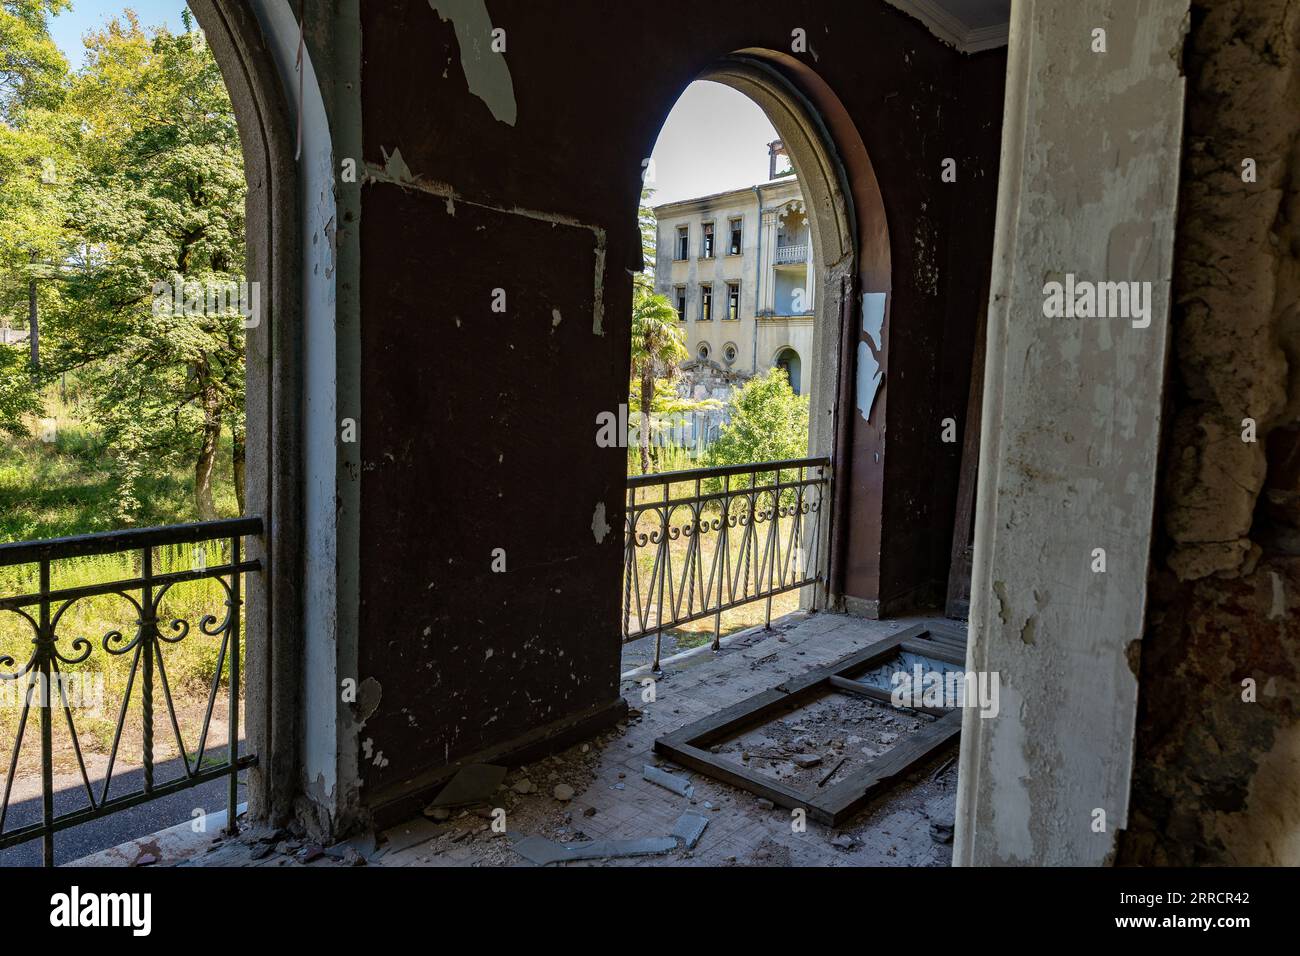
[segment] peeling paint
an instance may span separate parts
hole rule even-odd
[[[998,610],[1000,621],[1004,626],[1010,623],[1011,612],[1005,583],[1001,581],[996,581],[993,585],[993,589],[998,601],[999,606]]]
[[[1023,643],[1027,645],[1034,645],[1036,641],[1036,637],[1035,633],[1037,624],[1037,620],[1036,615],[1031,614],[1026,620],[1020,631],[1020,638]]]
[[[484,0],[429,0],[430,7],[444,21],[452,21],[460,51],[461,65],[465,75],[469,91],[484,102],[497,120],[515,127],[518,111],[511,74],[504,54],[492,51],[490,47],[493,25]]]
[[[414,176],[402,156],[399,148],[395,147],[390,155],[381,145],[381,153],[384,158],[383,172],[386,177],[395,182],[410,183],[414,182]]]
[[[357,706],[359,720],[362,724],[372,716],[378,708],[382,698],[382,688],[379,682],[373,677],[368,677],[358,686]]]
[[[857,351],[857,373],[856,404],[860,415],[868,422],[883,378],[883,370],[878,357],[883,354],[883,328],[885,313],[886,293],[863,293],[862,298],[862,325],[867,341],[859,341]]]
[[[598,502],[595,508],[592,523],[592,527],[593,535],[597,544],[603,543],[603,542],[611,530],[611,528],[607,521],[606,513],[606,506],[604,502]]]

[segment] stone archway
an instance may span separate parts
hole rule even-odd
[[[802,392],[810,396],[810,455],[831,457],[834,471],[833,509],[822,561],[829,571],[827,602],[842,607],[848,594],[865,596],[847,601],[852,609],[872,613],[879,583],[884,461],[884,373],[887,366],[891,257],[885,206],[863,140],[839,98],[813,70],[787,54],[761,49],[741,49],[706,69],[694,79],[719,82],[743,93],[763,109],[781,137],[800,182],[816,260],[813,349],[802,360]],[[866,348],[860,319],[860,292],[872,293],[880,319],[869,351],[880,372],[878,397],[865,412],[854,408],[858,355]],[[864,569],[850,576],[848,566]]]
[[[802,365],[799,353],[789,346],[783,346],[778,350],[773,362],[775,366],[784,369],[789,379],[790,384],[796,395],[803,394],[802,387]]]
[[[300,127],[293,114],[300,106],[307,118],[321,99],[309,66],[303,72],[300,91],[293,64],[300,34],[287,0],[251,4],[238,0],[188,0],[222,73],[238,122],[248,189],[246,209],[248,281],[261,285],[262,322],[248,330],[246,396],[247,432],[246,514],[262,517],[266,529],[260,539],[247,541],[250,557],[258,557],[266,571],[249,577],[246,610],[247,669],[245,701],[248,748],[259,760],[250,772],[248,794],[251,813],[281,822],[290,815],[301,774],[300,718],[297,709],[304,681],[299,635],[303,633],[301,597],[304,541],[302,461],[305,425],[301,414],[303,391],[303,328],[316,296],[301,260],[313,226],[301,213],[300,188],[313,177],[302,172],[321,132],[308,121]]]

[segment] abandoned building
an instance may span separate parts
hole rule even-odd
[[[812,354],[816,283],[811,227],[796,176],[775,164],[780,141],[768,145],[772,155],[773,180],[747,188],[655,206],[657,237],[656,290],[673,304],[686,334],[687,351],[694,361],[709,363],[744,377],[777,366],[786,369],[797,395],[803,385],[801,355]]]
[[[40,589],[0,601],[35,629],[34,675],[118,644],[60,630],[60,561],[114,549],[141,554],[141,576],[101,587],[131,594],[119,631],[135,638],[160,740],[168,733],[159,663],[179,630],[159,617],[151,551],[160,546],[224,540],[224,558],[186,576],[218,579],[228,599],[183,639],[219,638],[233,694],[215,709],[227,751],[163,784],[153,779],[148,731],[138,793],[87,779],[81,806],[56,801],[51,757],[29,792],[30,815],[0,823],[0,848],[42,846],[49,862],[68,828],[201,782],[226,781],[241,824],[208,862],[297,865],[336,858],[300,849],[381,833],[350,848],[373,863],[1086,865],[1300,865],[1300,6],[1286,0],[756,0],[656,5],[496,0],[190,0],[237,106],[249,185],[249,259],[266,318],[249,332],[247,516],[235,521],[0,545],[0,563],[38,568]],[[754,369],[793,347],[812,416],[807,458],[685,476],[626,478],[626,449],[596,442],[597,422],[627,401],[632,275],[643,268],[636,218],[643,164],[676,97],[700,78],[732,86],[768,113],[796,171],[741,203],[662,209],[660,280],[680,295],[693,346]],[[781,592],[799,594],[800,612],[650,663],[625,661],[619,628],[632,601],[640,638]],[[913,665],[969,681],[966,702],[889,699]],[[798,345],[730,334],[731,312],[804,323]],[[802,270],[812,297],[787,310],[766,266]],[[56,695],[30,710],[49,747],[67,727]],[[736,218],[742,255],[728,272]],[[138,862],[123,848],[97,860]]]

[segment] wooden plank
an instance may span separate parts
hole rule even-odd
[[[676,746],[691,744],[705,746],[733,735],[782,709],[794,710],[806,700],[822,691],[827,677],[846,670],[854,670],[895,656],[901,643],[925,633],[927,629],[919,624],[846,656],[828,665],[790,679],[774,688],[743,700],[660,738],[666,743]]]
[[[814,820],[829,825],[834,814],[831,807],[826,806],[822,795],[806,793],[733,761],[689,745],[660,748],[661,741],[656,741],[656,750],[683,766],[770,800],[775,804],[792,809],[805,809]]]
[[[831,686],[839,690],[860,695],[888,705],[892,708],[897,709],[890,692],[856,680],[834,675],[827,680]],[[906,707],[901,709],[914,711],[938,718],[946,716],[949,712],[948,708]]]
[[[773,688],[754,695],[715,713],[699,719],[658,739],[656,745],[661,741],[676,746],[694,743],[707,744],[730,735],[733,729],[740,729],[752,722],[784,707],[791,701],[791,695],[781,689]]]
[[[930,639],[947,641],[959,644],[963,647],[968,643],[968,632],[964,629],[955,624],[939,624],[931,626],[928,630],[928,635]]]
[[[856,672],[887,660],[896,655],[900,645],[907,641],[919,638],[928,631],[924,625],[916,625],[873,644],[864,649],[845,656],[829,665],[809,671],[799,677],[789,679],[777,687],[791,693],[796,693],[821,682],[832,675],[838,674],[842,676],[849,672]]]
[[[830,826],[837,826],[850,817],[869,801],[876,792],[894,783],[914,766],[953,741],[960,734],[962,719],[961,709],[955,709],[888,752],[873,760],[864,768],[833,787],[824,799],[825,806],[830,812]]]
[[[918,642],[908,642],[901,644],[901,650],[907,652],[930,658],[957,667],[965,667],[965,654],[954,649],[947,649],[934,642]]]
[[[933,641],[927,640],[920,643],[922,647],[932,643],[941,649],[964,656],[966,649],[966,643],[955,641],[956,640],[935,638]]]
[[[683,766],[768,799],[790,809],[803,808],[815,822],[836,826],[863,805],[873,794],[960,733],[961,713],[960,709],[907,708],[939,718],[835,787],[806,793],[738,763],[701,748],[728,737],[781,711],[795,711],[811,698],[834,691],[847,691],[892,704],[889,692],[849,679],[848,674],[873,668],[904,651],[961,667],[954,648],[941,647],[937,642],[924,640],[930,629],[918,624],[857,652],[732,705],[655,740],[654,750]]]

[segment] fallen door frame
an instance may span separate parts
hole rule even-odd
[[[874,795],[959,736],[963,712],[955,707],[889,751],[869,761],[867,765],[843,781],[812,794],[782,783],[728,758],[710,752],[707,748],[781,711],[793,711],[812,698],[835,692],[857,693],[884,704],[891,702],[889,692],[866,686],[848,687],[853,675],[869,670],[906,651],[962,669],[965,665],[965,641],[952,630],[918,624],[831,664],[791,679],[655,740],[654,750],[681,765],[753,793],[791,809],[804,809],[814,821],[836,827],[864,806]]]

